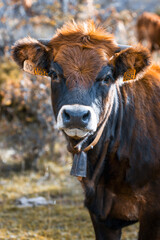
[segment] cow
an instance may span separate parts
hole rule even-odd
[[[76,176],[80,182],[84,190],[85,199],[84,203],[89,212],[95,232],[96,240],[119,240],[121,236],[121,228],[140,221],[139,240],[160,240],[160,138],[160,67],[152,63],[149,51],[140,45],[120,49],[113,37],[102,28],[89,21],[84,23],[68,23],[58,30],[51,40],[37,40],[30,38],[25,38],[16,42],[12,50],[13,58],[21,68],[33,74],[38,72],[51,77],[51,89],[53,112],[56,120],[57,126],[64,134],[68,143],[68,150],[73,154],[73,161],[71,175]]]
[[[142,43],[142,42],[146,40],[147,42],[147,46],[151,52],[155,51],[160,49],[160,16],[154,13],[144,12],[138,19],[136,24],[137,34],[138,41]]]

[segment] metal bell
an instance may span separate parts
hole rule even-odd
[[[82,151],[82,152],[79,153],[74,155],[74,157],[73,162],[71,170],[70,175],[78,177],[86,177],[87,175],[87,155],[86,153]]]

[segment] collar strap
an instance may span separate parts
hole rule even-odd
[[[83,143],[88,139],[84,139],[81,141],[75,146],[74,147],[75,151],[76,149],[78,153],[79,152],[82,151],[87,152],[92,149],[94,148],[94,147],[98,142],[104,130],[104,128],[106,124],[106,122],[107,122],[111,112],[112,106],[112,104],[111,104],[108,110],[105,118],[100,128],[99,129],[95,138],[90,145],[89,145],[84,149],[82,149],[82,147]]]

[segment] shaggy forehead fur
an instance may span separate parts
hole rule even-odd
[[[104,28],[96,26],[95,25],[92,21],[87,21],[89,22],[80,23],[78,24],[74,22],[65,24],[62,28],[58,29],[56,34],[52,39],[50,42],[50,46],[54,46],[55,54],[59,49],[62,45],[77,45],[86,48],[102,48],[107,55],[107,56],[111,56],[113,52],[117,47],[115,43],[112,35],[106,32]]]
[[[104,64],[108,64],[106,62],[106,58],[103,58],[103,54],[97,50],[95,49],[82,49],[81,47],[77,46],[69,47],[71,46],[62,46],[58,52],[54,60],[60,64],[63,70],[64,77],[66,78],[66,82],[67,86],[71,88],[77,85],[85,87],[89,87],[92,84],[96,77],[98,73],[101,69]]]
[[[90,85],[92,81],[94,81],[98,72],[99,72],[103,65],[107,63],[108,59],[112,56],[117,48],[112,35],[108,34],[103,28],[99,27],[96,28],[93,22],[89,22],[80,24],[73,23],[69,23],[58,30],[54,38],[50,41],[49,46],[53,46],[54,61],[58,62],[61,66],[63,70],[65,78],[66,78],[68,86],[72,87],[76,84],[80,84],[86,87]]]

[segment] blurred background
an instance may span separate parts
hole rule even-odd
[[[19,240],[42,240],[94,240],[94,235],[92,225],[87,211],[83,206],[83,192],[80,185],[77,180],[69,175],[72,159],[66,148],[66,143],[62,134],[55,129],[50,98],[50,82],[48,77],[37,77],[24,73],[16,65],[12,60],[10,55],[12,46],[16,40],[28,36],[39,39],[50,39],[54,34],[57,28],[61,27],[64,23],[73,19],[77,21],[84,21],[88,19],[93,19],[96,23],[101,24],[106,28],[108,32],[114,34],[115,38],[118,43],[131,45],[138,43],[136,25],[139,16],[145,11],[160,14],[160,4],[159,0],[87,0],[0,0],[0,173],[0,240],[8,240],[12,239]],[[136,224],[123,230],[122,240],[136,240],[138,225]],[[160,53],[158,49],[152,53],[154,61],[159,62],[160,58]],[[146,42],[144,40],[144,45],[148,46]]]

